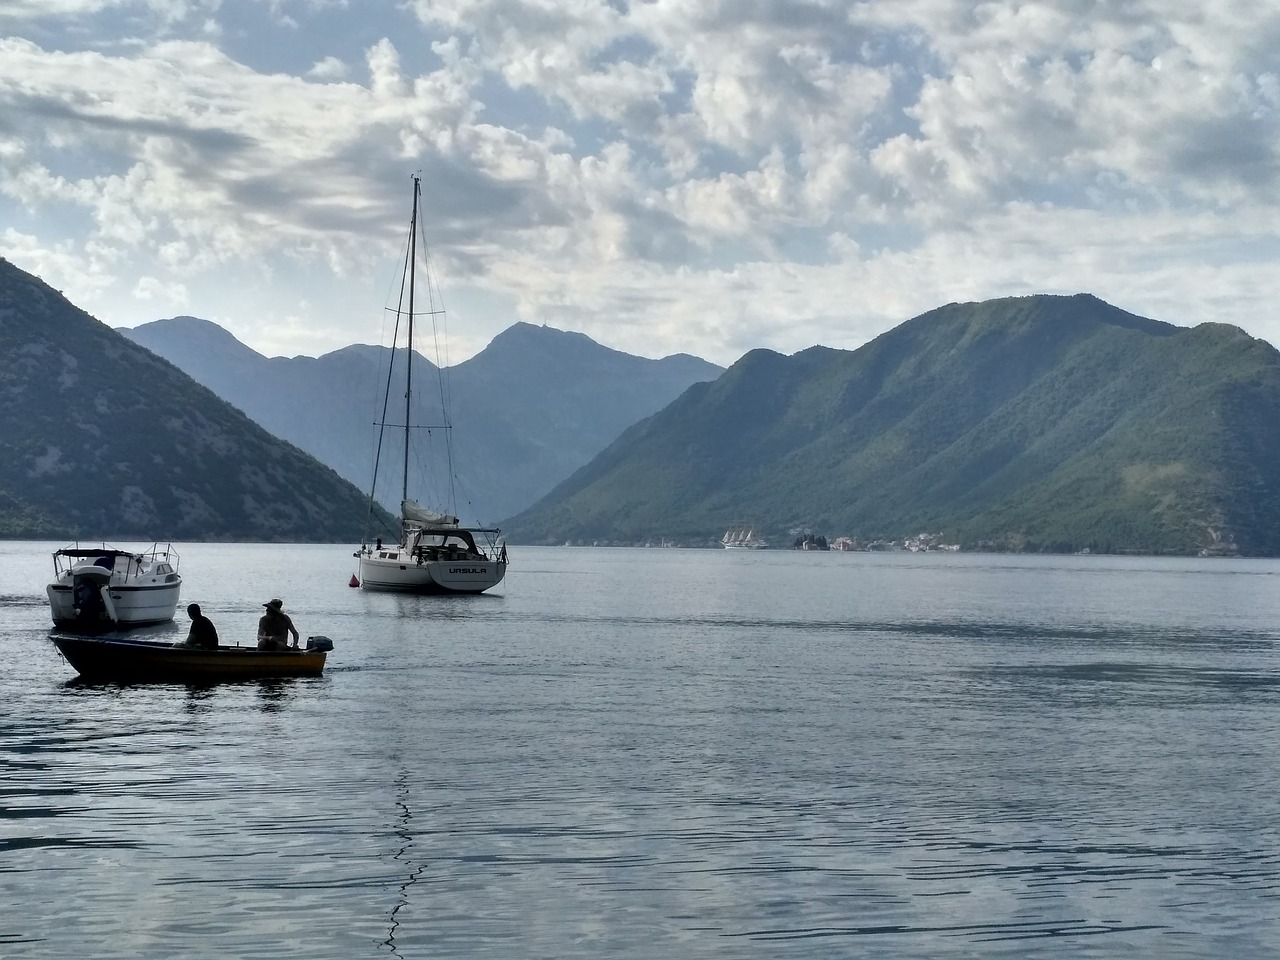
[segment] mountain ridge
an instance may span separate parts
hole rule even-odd
[[[628,425],[664,406],[691,383],[718,376],[722,368],[682,354],[657,360],[629,355],[600,344],[583,334],[520,322],[506,329],[478,354],[446,369],[455,477],[435,476],[429,490],[414,491],[426,506],[476,522],[491,523],[528,505],[602,449]],[[190,341],[206,341],[209,331],[183,318],[171,318],[120,331],[138,343],[171,360],[268,429],[317,457],[358,486],[369,487],[390,347],[354,344],[318,357],[265,358],[229,335],[213,349],[192,349]],[[437,368],[415,351],[412,423],[445,424],[439,394],[420,387],[435,380]],[[379,474],[378,499],[387,506],[399,503],[402,462],[393,459],[388,470]],[[400,347],[392,393],[403,395],[403,351]],[[403,419],[403,401],[387,417],[394,424]],[[422,463],[413,465],[412,475],[431,473]],[[442,448],[441,439],[431,435],[429,443]],[[447,459],[443,451],[426,461]]]
[[[11,360],[0,374],[0,409],[5,427],[0,443],[0,536],[62,539],[346,541],[358,541],[367,511],[367,500],[359,490],[298,449],[279,440],[173,366],[85,313],[42,281],[0,258],[0,349]]]
[[[1280,431],[1255,412],[1272,409],[1280,395],[1280,355],[1269,345],[1224,324],[1185,328],[1128,313],[1089,295],[1039,296],[947,305],[907,321],[852,352],[813,347],[787,358],[764,350],[748,353],[717,380],[630,429],[596,459],[527,511],[506,521],[513,542],[673,539],[710,544],[735,517],[754,516],[774,540],[787,540],[797,528],[877,540],[936,530],[952,541],[986,549],[1280,553],[1275,511],[1280,483]]]

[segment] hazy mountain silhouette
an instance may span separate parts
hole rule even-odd
[[[414,444],[423,450],[411,467],[410,495],[437,509],[455,509],[466,519],[492,522],[526,507],[588,461],[630,425],[662,408],[693,383],[714,379],[723,369],[685,354],[652,360],[609,349],[582,335],[519,322],[495,338],[479,355],[446,370],[453,429],[452,471],[444,456],[441,430],[421,431]],[[366,490],[371,480],[390,349],[357,344],[319,357],[265,358],[210,321],[177,316],[120,332],[170,361],[275,434],[299,446]],[[415,353],[412,423],[434,425],[443,423],[436,367]],[[402,456],[395,440],[386,440],[378,487],[379,500],[392,507],[399,502]],[[397,361],[393,395],[403,397],[404,357]],[[387,411],[387,423],[403,423],[402,398]]]

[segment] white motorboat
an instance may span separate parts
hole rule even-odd
[[[480,593],[502,582],[507,568],[507,552],[498,528],[462,525],[451,506],[445,513],[424,509],[410,495],[411,442],[416,428],[412,421],[412,388],[415,305],[418,268],[421,191],[420,177],[413,177],[413,201],[401,298],[394,310],[397,335],[402,323],[406,331],[403,424],[386,423],[394,379],[389,370],[377,449],[381,455],[386,430],[399,428],[403,431],[399,446],[403,449],[400,525],[396,542],[385,546],[380,539],[372,536],[366,523],[366,536],[355,556],[359,562],[358,585],[367,590],[419,593]],[[437,304],[424,239],[421,249],[428,306],[421,314],[432,318],[433,325],[444,312]],[[442,467],[452,473],[451,425],[447,405],[443,410],[445,422],[433,428],[443,435],[447,450]],[[375,462],[369,505],[370,524],[373,518],[378,466]],[[436,364],[437,375],[444,376],[445,364]],[[394,365],[398,346],[393,341],[391,355]],[[434,340],[440,344],[442,333],[437,325]],[[441,388],[440,397],[446,398],[449,390]],[[453,497],[451,475],[449,499]]]
[[[171,621],[174,617],[181,590],[181,577],[178,571],[178,556],[171,544],[161,547],[158,543],[139,551],[119,549],[104,544],[94,547],[70,546],[53,552],[55,578],[47,587],[52,619],[56,627],[83,632],[128,628]]]

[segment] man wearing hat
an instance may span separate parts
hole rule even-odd
[[[261,650],[285,650],[290,648],[287,642],[287,635],[291,633],[293,640],[292,650],[298,648],[299,635],[289,616],[283,613],[281,599],[273,599],[262,605],[267,609],[259,621],[257,647]]]

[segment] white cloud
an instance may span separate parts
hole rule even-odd
[[[135,285],[133,295],[137,300],[154,301],[162,305],[158,308],[163,312],[180,311],[190,306],[188,292],[183,284],[166,282],[151,276],[142,276]]]
[[[84,18],[105,13],[117,12],[139,16],[149,16],[161,23],[173,23],[192,17],[197,17],[220,6],[222,0],[7,0],[0,8],[0,22],[46,22],[63,20],[73,25],[72,29],[78,29]]]
[[[0,217],[14,226],[2,237],[18,264],[75,285],[92,311],[130,323],[163,295],[281,352],[310,352],[359,339],[383,292],[372,279],[392,259],[411,171],[422,170],[435,257],[469,322],[472,350],[517,318],[583,330],[605,343],[649,355],[684,350],[726,362],[753,346],[856,345],[893,323],[947,301],[1016,293],[1092,291],[1122,306],[1181,323],[1218,318],[1261,331],[1275,294],[1280,172],[1280,77],[1274,65],[1280,9],[1233,0],[1195,7],[1168,0],[996,0],[978,5],[964,0],[663,0],[631,5],[601,0],[415,0],[407,5],[278,0],[232,5],[210,0],[23,0],[0,13],[11,33],[0,45]]]
[[[124,6],[130,0],[8,0],[0,10],[0,21],[8,20],[18,20],[33,21],[38,19],[93,14],[112,7]]]
[[[333,81],[346,79],[351,72],[346,63],[334,56],[328,56],[314,63],[306,75],[322,81]]]

